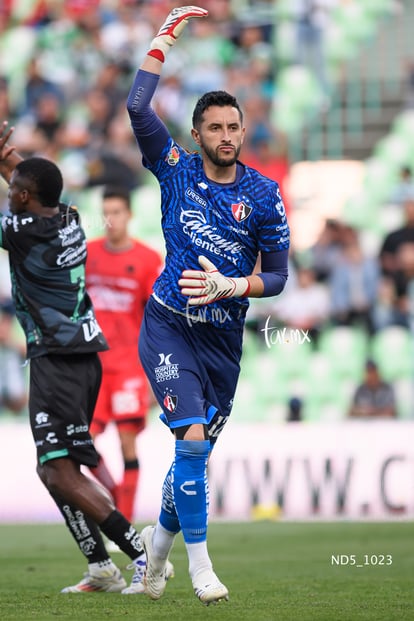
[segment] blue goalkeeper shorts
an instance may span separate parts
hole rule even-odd
[[[140,359],[150,382],[155,396],[163,411],[160,418],[172,429],[198,423],[208,426],[210,441],[214,443],[226,423],[231,412],[239,374],[242,349],[243,326],[230,330],[217,328],[207,323],[190,323],[187,317],[174,312],[151,297],[146,306],[144,318],[140,331],[139,348]]]

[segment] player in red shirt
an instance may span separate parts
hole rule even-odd
[[[111,349],[102,353],[101,359],[103,370],[102,382],[90,430],[94,438],[104,431],[107,424],[113,420],[117,427],[124,464],[123,480],[116,485],[106,466],[102,456],[98,465],[92,472],[100,482],[106,486],[113,495],[118,508],[131,522],[139,477],[139,463],[136,446],[136,437],[144,429],[149,406],[150,388],[139,360],[137,342],[145,305],[151,293],[153,284],[163,266],[161,256],[152,248],[130,237],[128,227],[132,215],[129,191],[119,188],[107,187],[104,192],[102,207],[105,229],[105,237],[89,241],[86,271],[86,280],[88,291],[92,299],[98,321]]]

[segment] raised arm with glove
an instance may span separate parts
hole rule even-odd
[[[154,38],[151,43],[148,55],[153,57],[162,62],[164,62],[167,53],[181,34],[188,22],[189,18],[204,17],[208,15],[208,11],[202,8],[195,6],[187,6],[183,7],[177,7],[172,10]]]

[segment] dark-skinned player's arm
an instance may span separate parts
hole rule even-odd
[[[8,144],[8,141],[14,130],[14,127],[9,127],[7,121],[4,121],[0,127],[0,175],[4,178],[7,183],[9,183],[12,174],[16,166],[23,158],[16,152],[16,147]]]

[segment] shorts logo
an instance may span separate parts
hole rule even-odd
[[[233,216],[237,222],[240,222],[248,218],[252,211],[252,208],[244,203],[242,200],[240,203],[234,204],[231,205]]]
[[[168,411],[173,412],[176,410],[178,402],[178,397],[175,395],[168,394],[164,397],[163,404],[164,406]]]
[[[87,425],[82,425],[76,426],[72,424],[71,424],[66,427],[66,432],[68,436],[73,435],[74,433],[78,434],[79,433],[85,433],[89,430]]]
[[[57,437],[56,439],[56,434],[53,432],[49,432],[46,437],[45,439],[46,441],[47,442],[51,444],[56,444],[58,441]]]
[[[92,319],[82,324],[82,327],[85,341],[88,342],[92,341],[101,331],[101,329],[96,320],[97,319]]]
[[[160,361],[158,366],[154,368],[157,383],[163,382],[172,379],[179,379],[178,364],[171,363],[170,358],[174,354],[170,353],[166,355],[163,353],[159,353]]]
[[[171,166],[176,166],[179,161],[180,157],[179,150],[174,144],[170,149],[166,157],[166,162]]]

